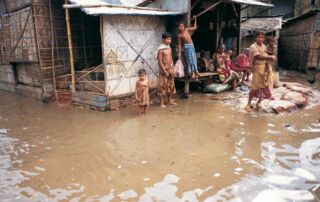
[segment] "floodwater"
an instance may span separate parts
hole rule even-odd
[[[36,101],[0,91],[0,201],[139,201],[143,202],[156,201],[172,202],[181,201],[195,202],[200,201],[270,202],[277,201],[320,201],[320,108],[306,109],[286,115],[267,115],[240,113],[214,101],[195,99],[178,101],[179,107],[163,109],[153,106],[148,116],[138,116],[135,109],[126,109],[105,113],[67,106],[62,107],[52,104],[43,104]]]

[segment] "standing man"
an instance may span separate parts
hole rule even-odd
[[[184,47],[184,49],[186,61],[188,68],[188,74],[192,76],[190,77],[194,80],[196,76],[199,76],[199,74],[197,66],[197,59],[195,50],[193,42],[191,37],[190,32],[193,31],[197,30],[197,18],[195,18],[195,22],[193,27],[191,27],[187,28],[184,22],[180,23],[178,28],[179,32],[178,39],[178,56],[180,60],[181,58],[182,44]]]

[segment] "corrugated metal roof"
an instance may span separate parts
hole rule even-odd
[[[134,6],[138,3],[142,1],[138,0],[89,0],[91,1],[85,0],[69,0],[69,2],[73,4],[78,5],[82,8],[82,11],[89,15],[124,15],[122,14],[129,15],[155,15],[159,16],[170,15],[178,15],[183,14],[180,12],[170,11],[155,9],[154,10],[150,8],[149,10],[139,9],[139,7]],[[111,6],[109,5],[115,5],[115,7],[107,7],[107,6]],[[126,8],[121,8],[120,6],[126,6]],[[120,7],[116,7],[117,5]],[[100,5],[98,6],[95,5]]]
[[[266,3],[260,1],[254,0],[229,0],[227,1],[240,4],[250,5],[263,6],[268,7],[272,7],[275,5]]]
[[[257,31],[261,31],[266,33],[274,31],[279,30],[282,28],[282,17],[263,17],[259,18],[251,18],[249,19],[245,22],[241,23],[241,36],[248,36],[253,35],[253,33]]]

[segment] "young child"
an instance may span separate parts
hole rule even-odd
[[[159,89],[158,93],[160,102],[160,106],[163,108],[165,107],[164,102],[164,96],[168,95],[168,104],[171,105],[176,105],[176,104],[173,99],[173,95],[175,94],[175,85],[174,81],[175,73],[172,55],[172,50],[170,46],[172,40],[172,36],[171,34],[166,32],[162,35],[162,39],[163,43],[159,46],[157,56],[159,68]]]
[[[220,66],[217,70],[217,72],[219,75],[219,80],[223,83],[221,84],[225,84],[230,83],[232,86],[232,90],[235,91],[236,91],[236,89],[238,85],[238,79],[239,81],[237,73],[231,70],[229,70],[226,68],[220,68]]]
[[[140,69],[138,72],[138,76],[139,78],[136,83],[135,93],[136,99],[138,103],[139,107],[139,110],[140,114],[146,114],[148,110],[149,104],[149,87],[148,81],[146,77],[146,73],[147,73],[145,69]]]

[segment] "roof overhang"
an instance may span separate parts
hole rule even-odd
[[[275,5],[266,3],[260,1],[254,0],[226,0],[232,3],[247,5],[261,6],[266,7],[272,7]]]
[[[106,1],[98,0],[91,0],[90,3],[86,0],[69,0],[70,4],[64,5],[64,8],[68,8],[69,9],[74,8],[78,8],[82,9],[82,11],[89,15],[141,15],[156,16],[175,15],[179,15],[183,13],[178,12],[172,11],[153,8],[152,8],[133,6],[128,6],[115,4],[111,4],[104,2]]]

